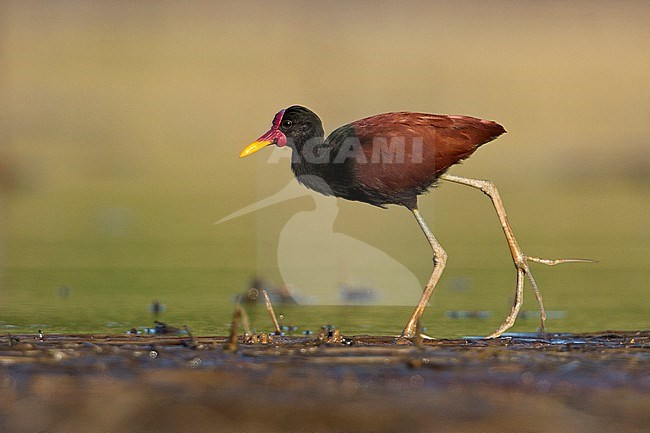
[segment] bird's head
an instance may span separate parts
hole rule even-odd
[[[274,144],[278,147],[288,146],[295,149],[308,141],[312,139],[322,139],[324,133],[321,120],[313,111],[301,106],[292,106],[278,112],[275,116],[273,120],[271,129],[245,148],[240,154],[240,158],[247,156],[269,145]]]

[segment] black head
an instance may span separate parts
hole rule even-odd
[[[280,126],[280,130],[284,133],[287,138],[287,144],[294,148],[299,147],[303,144],[312,139],[323,139],[324,132],[320,118],[313,111],[301,106],[292,106],[285,110]]]
[[[324,136],[324,132],[321,121],[317,115],[312,111],[304,107],[295,105],[280,111],[275,115],[272,126],[270,130],[244,149],[239,158],[247,156],[271,144],[281,147],[287,145],[294,149],[299,149],[310,140],[322,140]]]

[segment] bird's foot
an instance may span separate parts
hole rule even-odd
[[[430,340],[435,340],[435,338],[424,334],[419,334],[419,336],[413,336],[409,337],[404,335],[397,336],[392,342],[396,345],[412,345],[418,347],[422,346],[423,341]]]
[[[417,320],[414,326],[410,320],[402,332],[402,334],[395,339],[395,344],[402,345],[409,344],[413,344],[416,346],[420,346],[423,340],[434,340],[435,338],[429,336],[423,333],[423,329],[421,321]]]
[[[529,280],[534,291],[538,303],[540,314],[540,325],[539,332],[544,333],[545,331],[546,314],[541,293],[528,265],[529,261],[550,266],[566,263],[595,263],[598,261],[593,259],[573,258],[548,259],[525,255],[521,254],[515,262],[515,266],[517,270],[517,279],[515,295],[515,299],[510,312],[498,329],[485,338],[490,339],[497,338],[513,325],[517,317],[523,301],[523,293],[524,275]]]
[[[526,256],[526,259],[530,261],[542,264],[549,266],[554,266],[558,264],[569,263],[597,263],[598,261],[593,259],[575,258],[551,259],[547,259],[530,256]]]

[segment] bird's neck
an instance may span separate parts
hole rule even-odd
[[[325,195],[333,195],[332,188],[330,184],[332,180],[332,167],[330,163],[332,156],[332,150],[322,135],[310,138],[301,143],[296,143],[296,146],[292,148],[291,168],[299,182],[309,188]]]
[[[292,166],[300,165],[306,168],[307,167],[317,169],[315,166],[323,165],[329,163],[329,154],[330,152],[325,142],[323,135],[317,135],[312,137],[298,141],[292,146]]]

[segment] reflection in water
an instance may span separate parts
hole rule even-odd
[[[302,303],[323,305],[365,303],[388,305],[415,305],[421,293],[421,286],[415,275],[405,266],[377,248],[345,234],[335,232],[333,227],[338,213],[337,199],[312,192],[299,184],[297,180],[292,179],[285,188],[272,195],[221,219],[221,223],[280,202],[307,195],[312,197],[316,206],[314,210],[297,212],[289,219],[280,232],[277,248],[278,269],[285,285],[295,287]]]

